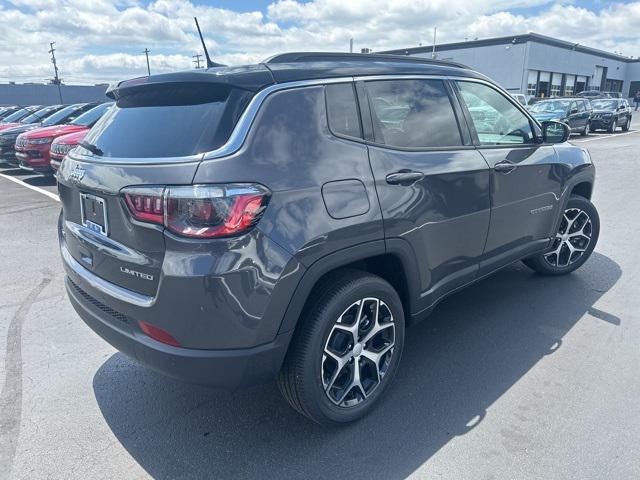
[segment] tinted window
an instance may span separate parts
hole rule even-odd
[[[58,105],[56,106],[51,106],[40,109],[23,119],[20,123],[28,124],[41,122],[52,114],[56,112],[63,107]]]
[[[83,141],[96,146],[102,156],[127,158],[174,157],[185,156],[207,152],[219,147],[226,141],[244,107],[250,98],[252,93],[227,87],[215,87],[210,84],[204,85],[195,84],[175,87],[171,85],[164,89],[160,88],[146,90],[120,98],[115,105],[107,111],[93,127]]]
[[[327,108],[329,127],[333,133],[354,137],[362,137],[361,129],[353,85],[351,84],[326,85]]]
[[[392,146],[410,148],[420,148],[460,146],[462,143],[458,126],[451,102],[443,82],[439,80],[390,80],[367,82],[367,88],[374,124],[376,142]]]
[[[76,104],[64,108],[51,115],[43,122],[42,122],[44,126],[58,125],[63,123],[67,123],[74,119],[90,108],[90,105],[84,104]]]
[[[578,112],[584,112],[586,109],[586,102],[582,101],[579,101],[578,104]]]
[[[21,109],[9,115],[3,119],[3,122],[12,123],[12,122],[16,122],[23,118],[29,114],[29,110]]]
[[[470,114],[481,145],[524,144],[533,143],[534,137],[528,117],[500,92],[486,85],[478,83],[461,81],[457,82],[463,100]]]
[[[71,122],[72,125],[76,125],[90,127],[105,113],[108,108],[114,105],[113,101],[96,106],[79,116]]]

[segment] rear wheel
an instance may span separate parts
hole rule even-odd
[[[595,248],[599,235],[599,218],[597,210],[588,199],[578,196],[571,196],[564,212],[552,246],[544,252],[524,260],[523,263],[539,273],[547,275],[560,275],[569,273],[574,271],[584,264]]]
[[[590,132],[590,122],[587,122],[583,130],[580,134],[582,136],[587,136]]]
[[[369,412],[389,385],[399,363],[404,341],[404,316],[400,298],[391,285],[380,277],[356,270],[343,270],[333,275],[316,288],[299,326],[278,378],[280,391],[293,408],[317,423],[324,424],[340,424],[357,420]]]

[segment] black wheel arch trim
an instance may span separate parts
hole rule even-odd
[[[416,311],[416,300],[418,296],[416,290],[419,280],[415,257],[411,246],[405,241],[401,239],[381,239],[352,246],[329,254],[319,259],[307,268],[296,288],[283,317],[278,334],[294,330],[311,292],[319,280],[325,275],[330,272],[362,260],[383,255],[391,255],[397,257],[403,266],[408,292],[407,302],[409,306],[409,312],[405,312],[405,317]]]
[[[591,163],[588,168],[578,171],[567,181],[561,194],[561,198],[559,203],[560,207],[557,213],[557,217],[552,230],[550,233],[550,238],[553,237],[558,230],[562,219],[562,212],[564,212],[571,196],[571,193],[577,185],[584,183],[589,183],[591,186],[591,190],[593,193],[593,189],[595,180],[595,169]]]

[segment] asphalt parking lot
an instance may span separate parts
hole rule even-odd
[[[631,132],[573,137],[571,141],[589,149],[598,169],[594,198],[602,219],[601,236],[595,253],[582,269],[564,278],[544,278],[517,264],[444,301],[429,320],[408,331],[403,361],[395,383],[374,413],[359,423],[340,429],[323,429],[295,413],[282,400],[274,383],[233,393],[186,385],[157,375],[129,361],[88,329],[74,312],[65,295],[55,227],[60,206],[55,197],[55,181],[0,165],[0,340],[0,478],[30,479],[51,478],[78,479],[147,478],[337,478],[556,479],[634,479],[640,471],[640,287],[640,215],[640,114]]]

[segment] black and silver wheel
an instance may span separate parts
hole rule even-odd
[[[569,201],[560,221],[559,227],[551,246],[547,251],[525,260],[526,265],[540,273],[554,275],[570,273],[578,268],[588,259],[596,245],[599,234],[599,217],[597,211],[591,202],[585,198],[577,196],[572,196]]]
[[[590,131],[590,122],[588,121],[585,126],[583,130],[580,134],[582,135],[580,136],[585,136],[589,135]]]
[[[625,123],[622,128],[623,132],[624,130],[625,132],[630,130],[631,121],[631,117],[629,116],[628,116]]]
[[[617,118],[613,118],[607,130],[608,133],[614,133],[617,127]]]
[[[280,389],[284,396],[294,408],[316,422],[324,424],[351,422],[366,415],[389,384],[400,360],[404,337],[404,317],[401,302],[395,290],[384,279],[367,273],[351,270],[344,270],[317,287],[313,298],[301,321],[278,379]]]

